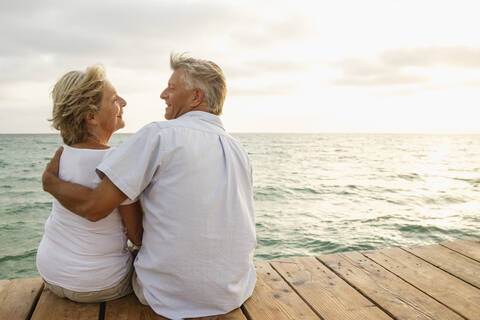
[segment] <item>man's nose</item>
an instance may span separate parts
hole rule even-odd
[[[166,99],[167,94],[166,96],[166,90],[163,90],[160,95],[161,100],[162,99]]]

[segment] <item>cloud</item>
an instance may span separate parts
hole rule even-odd
[[[297,61],[287,60],[276,60],[254,59],[253,59],[240,62],[230,63],[224,66],[223,69],[228,79],[229,78],[247,78],[260,75],[283,74],[289,74],[302,72],[308,70],[308,66]]]
[[[396,85],[407,85],[414,84],[423,83],[427,82],[427,78],[421,76],[404,74],[396,73],[391,74],[383,75],[375,75],[366,77],[350,76],[345,77],[333,81],[334,84],[344,86],[369,87],[387,86]]]
[[[380,60],[386,65],[400,67],[422,67],[445,66],[464,68],[471,68],[476,69],[480,68],[480,48],[477,48],[465,46],[431,46],[427,47],[423,47],[410,49],[397,49],[387,51],[380,55]]]
[[[82,68],[95,63],[103,63],[107,66],[132,70],[139,72],[168,69],[168,56],[171,51],[181,52],[186,51],[201,57],[218,57],[219,63],[233,77],[250,77],[255,75],[301,71],[303,66],[279,57],[271,60],[266,55],[269,47],[304,39],[313,33],[311,26],[294,11],[288,14],[265,18],[260,6],[267,4],[258,4],[259,10],[251,11],[248,5],[219,1],[143,1],[141,5],[131,1],[92,1],[70,2],[49,0],[44,2],[19,0],[15,1],[4,1],[0,3],[0,13],[2,46],[0,46],[0,83],[16,81],[52,81],[67,70]],[[233,60],[241,55],[243,63]],[[263,50],[257,50],[260,44]]]
[[[2,14],[3,26],[0,30],[0,35],[5,43],[0,49],[1,56],[15,55],[42,54],[51,54],[57,56],[121,56],[156,51],[160,48],[170,47],[171,42],[191,42],[195,44],[195,31],[198,27],[199,21],[195,19],[196,15],[204,17],[206,22],[200,23],[203,31],[214,31],[214,21],[221,23],[222,18],[217,17],[216,13],[222,12],[221,17],[226,20],[230,14],[227,7],[218,5],[214,7],[198,3],[186,4],[179,4],[164,2],[152,3],[146,3],[140,6],[131,1],[115,3],[104,2],[96,3],[84,1],[72,3],[58,2],[55,6],[45,7],[34,6],[30,11],[27,6],[24,13],[13,15]]]
[[[461,83],[462,88],[463,87],[480,88],[480,79],[475,79],[477,80],[464,81],[466,82]]]
[[[279,96],[288,95],[294,91],[297,87],[297,85],[290,83],[275,83],[273,84],[260,86],[256,87],[240,86],[234,86],[228,93],[229,96]]]
[[[233,23],[231,28],[230,37],[231,43],[241,47],[246,47],[254,49],[259,47],[260,44],[263,48],[267,47],[287,45],[314,37],[316,34],[311,23],[299,14],[291,11],[288,15],[274,19],[266,20],[260,15],[242,15],[235,17],[242,19]],[[261,9],[255,12],[262,12]]]
[[[353,86],[364,87],[383,86],[425,83],[428,79],[423,76],[404,73],[400,68],[387,64],[385,64],[380,61],[370,62],[359,59],[346,59],[335,64],[335,67],[342,69],[343,73],[342,77],[333,80],[333,84],[344,86]]]
[[[432,80],[421,70],[439,66],[444,66],[458,68],[476,69],[480,68],[480,48],[464,46],[431,46],[427,47],[422,47],[406,49],[399,49],[389,50],[382,53],[373,62],[362,59],[347,59],[334,63],[333,66],[342,71],[342,76],[332,81],[335,85],[348,86],[369,87],[398,85],[425,84]],[[415,71],[410,70],[415,67]]]

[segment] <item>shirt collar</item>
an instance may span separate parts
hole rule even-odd
[[[194,118],[204,121],[219,127],[224,130],[223,124],[219,116],[207,112],[201,111],[190,111],[186,113],[177,118],[177,119],[181,119]]]

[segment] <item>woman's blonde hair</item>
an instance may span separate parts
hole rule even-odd
[[[53,117],[48,121],[52,121],[52,126],[59,131],[65,144],[70,145],[84,141],[89,136],[85,119],[88,114],[98,112],[105,84],[105,71],[103,67],[99,65],[87,67],[86,71],[71,71],[62,76],[55,85],[51,93],[53,104]]]
[[[220,67],[212,61],[197,59],[190,57],[185,54],[177,54],[171,53],[170,58],[170,66],[174,71],[181,68],[184,70],[183,77],[186,89],[190,90],[196,88],[201,89],[204,93],[207,106],[213,114],[217,115],[221,114],[227,90],[225,77]]]

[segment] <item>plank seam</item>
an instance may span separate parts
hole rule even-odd
[[[400,320],[392,314],[387,310],[385,309],[375,301],[372,299],[361,290],[339,274],[334,269],[330,268],[327,264],[320,260],[318,256],[314,257],[323,265],[328,269],[338,276],[338,277],[344,281],[359,293],[369,301],[371,302],[381,310],[384,312],[394,320]]]
[[[311,309],[313,313],[317,315],[321,320],[325,320],[313,307],[298,291],[294,288],[286,278],[284,278],[282,274],[268,261],[268,263],[273,270],[279,275],[292,290],[294,292],[299,296],[301,300],[305,302],[307,306]]]
[[[39,300],[40,300],[40,297],[44,290],[44,284],[43,282],[33,302],[28,314],[26,318],[26,320],[30,320],[32,317],[37,305]]]
[[[100,320],[104,320],[105,318],[106,302],[103,302],[99,303],[99,315],[98,319]]]
[[[441,243],[438,244],[448,249],[458,253],[463,256],[476,262],[480,263],[480,259],[476,259],[469,256],[463,253],[462,252],[455,249],[449,247]]]
[[[452,273],[447,270],[444,269],[440,266],[423,258],[420,256],[401,247],[400,249],[401,249],[406,252],[413,255],[418,258],[445,272],[457,279],[462,281],[469,285],[470,285],[476,288],[480,289],[480,287],[467,281]],[[457,251],[451,250],[452,251],[456,252]]]
[[[248,320],[252,320],[252,318],[250,314],[248,312],[243,304],[242,304],[240,308],[243,314],[246,318]]]
[[[392,274],[413,287],[423,293],[427,296],[436,301],[440,304],[444,306],[448,309],[450,310],[464,319],[468,319],[467,317],[461,314],[457,311],[453,309],[449,306],[438,300],[429,294],[405,279],[398,275],[388,269],[367,256],[361,252],[359,253],[363,255],[363,256],[375,263]],[[430,264],[434,267],[437,267],[432,264]],[[408,251],[405,252],[409,253]]]

